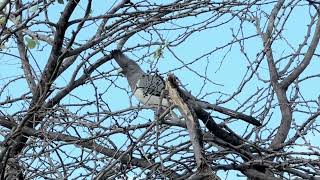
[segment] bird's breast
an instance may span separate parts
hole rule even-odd
[[[142,103],[148,106],[155,107],[159,106],[161,100],[160,96],[151,95],[147,94],[146,96],[143,92],[142,88],[137,88],[134,93],[134,96]],[[161,106],[162,104],[162,106],[169,107],[169,103],[167,99],[166,98],[162,98]]]

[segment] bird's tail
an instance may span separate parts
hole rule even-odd
[[[229,116],[236,119],[240,119],[244,121],[254,125],[257,126],[262,126],[261,122],[258,121],[258,120],[251,116],[246,115],[240,112],[239,112],[226,108],[216,105],[214,105],[204,101],[197,101],[198,104],[203,108],[207,109],[211,109]]]
[[[247,122],[256,126],[260,126],[262,125],[261,122],[260,122],[253,117],[230,109],[215,105],[213,109],[218,112],[222,113],[234,118],[243,120]]]

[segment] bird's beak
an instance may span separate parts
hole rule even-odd
[[[118,71],[119,75],[120,73],[123,74],[123,68],[120,67],[117,71]]]

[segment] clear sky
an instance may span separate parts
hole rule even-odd
[[[126,53],[130,58],[138,60],[142,67],[145,71],[158,69],[164,76],[169,72],[173,72],[181,81],[186,88],[199,97],[206,95],[203,99],[213,103],[220,102],[225,100],[238,89],[239,85],[247,74],[248,61],[240,51],[240,46],[236,43],[230,46],[220,49],[232,40],[232,31],[237,32],[240,26],[239,21],[235,18],[229,22],[222,26],[201,31],[193,34],[177,47],[170,47],[174,52],[177,57],[185,63],[192,62],[204,54],[219,49],[191,64],[187,68],[171,53],[169,49],[164,49],[164,55],[158,61],[151,56],[144,59],[140,59],[146,52],[151,53],[155,51],[159,46],[155,46]],[[108,89],[108,92],[103,95],[111,110],[115,111],[128,108],[130,99],[129,87],[126,81],[123,77],[118,77],[114,76],[113,79],[115,84],[123,89],[116,88],[114,84],[103,79],[96,82],[99,91],[103,92]],[[310,21],[309,14],[309,9],[302,7],[297,7],[291,14],[287,22],[283,32],[290,44],[297,48],[305,36],[307,25]],[[22,75],[21,65],[17,58],[0,53],[0,88],[13,78]],[[255,93],[258,88],[266,88],[270,84],[261,82],[255,76],[252,81],[245,85],[241,93],[232,100],[222,105],[231,109],[240,108],[240,112],[247,107],[239,107],[242,102]],[[299,88],[305,100],[317,99],[320,91],[319,78],[303,82]],[[28,92],[26,84],[23,80],[19,80],[1,94],[0,99],[1,102],[10,96],[11,98],[18,97],[22,94]],[[257,36],[245,41],[245,49],[250,61],[256,60],[256,55],[261,51],[262,45],[261,37]],[[34,66],[36,61],[41,68],[45,65],[50,47],[45,47],[40,51],[39,47],[32,50],[33,57],[31,62]],[[156,26],[171,28],[199,22],[207,18],[208,14],[182,20],[177,20],[165,25]],[[292,52],[289,45],[284,40],[273,45],[274,55],[276,59],[283,57]],[[95,100],[94,90],[91,85],[78,87],[72,94],[79,95],[85,99],[90,100]],[[129,40],[125,45],[125,49],[135,46],[139,43],[145,43],[144,38],[150,38],[150,34],[141,32]],[[314,59],[309,67],[302,75],[304,77],[319,73],[320,66],[319,57],[314,57]],[[101,67],[94,74],[111,71],[110,74],[117,75],[116,67],[118,67],[114,61],[107,63]],[[68,84],[72,71],[80,61],[75,65],[54,83],[58,87]],[[88,40],[97,27],[95,23],[85,28],[78,40],[83,41]],[[228,126],[241,135],[247,127],[245,123],[241,121],[235,121]],[[256,29],[253,24],[243,23],[243,36],[251,36],[256,34]],[[166,43],[178,37],[178,32],[168,31],[162,31],[162,37]],[[258,70],[260,75],[264,80],[269,80],[268,69],[265,59]],[[92,15],[97,15],[110,4],[106,3],[95,3],[94,1]],[[0,108],[1,111],[9,114],[20,109],[25,109],[26,104],[16,104],[11,108]],[[275,107],[273,116],[268,126],[271,128],[279,124],[279,109]],[[55,5],[55,8],[49,11],[51,20],[58,18],[59,12],[63,5]],[[306,116],[301,113],[295,113],[294,117],[297,124],[304,122]],[[145,110],[140,115],[140,119],[148,118],[153,119],[152,114],[150,110]],[[15,43],[8,41],[6,53],[17,53],[17,49],[9,47]],[[72,96],[66,97],[61,103],[74,103],[78,100]],[[227,175],[227,179],[242,179],[236,175],[240,173],[231,172]],[[309,139],[310,143],[319,146],[320,144],[310,133]],[[77,17],[83,13],[83,6],[79,7],[73,18]],[[79,111],[85,113],[89,111],[96,111],[96,108],[94,106]],[[118,138],[117,145],[122,146],[127,141],[123,138]],[[265,104],[259,102],[254,109],[258,109]],[[222,22],[230,19],[230,16],[226,16],[220,20]],[[267,19],[262,17],[261,24],[264,24]],[[137,105],[137,101],[132,97],[133,105]],[[222,177],[226,175],[223,171],[218,172]],[[112,50],[116,45],[109,47],[106,51]],[[266,7],[265,11],[270,12],[270,7]],[[246,109],[245,113],[250,114],[250,109]],[[210,82],[201,77],[206,77],[213,82]],[[160,40],[154,33],[154,39]],[[98,59],[100,57],[95,57],[90,61],[94,62],[94,58]],[[213,116],[219,115],[214,111]],[[139,120],[132,123],[139,123]],[[284,64],[279,64],[282,68]],[[106,127],[109,122],[105,122]]]

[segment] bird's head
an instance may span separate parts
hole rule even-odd
[[[143,72],[139,65],[134,61],[135,60],[130,59],[126,56],[119,50],[113,50],[111,53],[112,56],[120,67],[119,73],[121,73],[128,77],[128,76],[132,76],[134,74],[138,73],[143,74]]]

